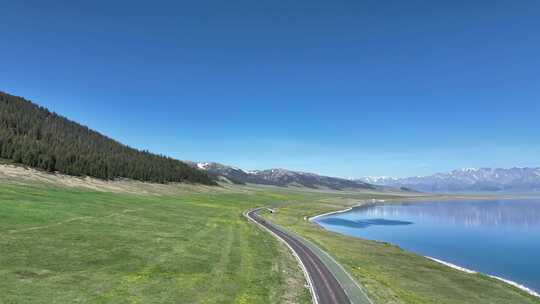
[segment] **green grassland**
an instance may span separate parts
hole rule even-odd
[[[270,220],[312,241],[331,254],[366,288],[371,299],[376,303],[484,303],[488,304],[505,303],[540,303],[540,299],[531,296],[520,290],[498,280],[479,274],[469,274],[447,267],[423,257],[410,253],[390,244],[357,239],[324,230],[317,225],[305,220],[308,217],[350,206],[350,201],[337,200],[330,198],[322,198],[316,201],[285,205],[279,208],[276,213],[264,215]]]
[[[535,299],[512,287],[481,275],[468,275],[403,251],[394,246],[350,238],[325,231],[306,221],[304,217],[349,206],[362,199],[394,197],[389,194],[320,191],[286,190],[274,187],[230,186],[213,190],[183,188],[179,191],[166,191],[160,195],[112,193],[40,184],[4,183],[0,184],[0,303],[292,303],[310,303],[310,296],[296,261],[283,245],[265,232],[248,222],[241,214],[245,210],[261,206],[274,206],[279,212],[269,216],[271,220],[315,242],[335,257],[366,287],[371,298],[377,303],[540,303]]]
[[[282,196],[263,192],[255,193],[218,193],[204,194],[190,193],[174,196],[142,196],[94,192],[65,188],[0,184],[0,303],[288,303],[310,303],[309,293],[304,287],[303,277],[293,257],[271,236],[246,221],[241,214],[245,209],[278,200],[287,200]]]

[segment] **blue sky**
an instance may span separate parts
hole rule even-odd
[[[421,175],[463,167],[483,167],[540,166],[540,1],[319,1],[214,1],[89,1],[81,5],[72,1],[1,1],[0,6],[0,90],[27,98],[129,145],[182,159],[218,161],[248,169],[279,167],[347,177],[370,175],[408,176]]]

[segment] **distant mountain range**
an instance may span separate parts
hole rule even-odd
[[[432,192],[478,192],[476,191],[487,192],[495,191],[502,192],[536,192],[540,191],[540,168],[464,168],[445,173],[438,173],[433,175],[402,178],[386,177],[365,177],[358,180],[359,181],[379,185],[395,187],[405,187],[421,191]]]
[[[248,171],[233,167],[213,162],[196,162],[184,161],[192,166],[200,169],[206,171],[209,175],[222,180],[237,184],[257,184],[279,186],[284,187],[293,186],[310,188],[315,189],[319,189],[323,188],[335,190],[357,190],[362,189],[383,190],[387,187],[375,186],[365,182],[341,178],[331,177],[310,173],[294,171],[283,169],[275,169]]]

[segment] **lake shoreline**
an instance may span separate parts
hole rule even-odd
[[[375,199],[362,201],[357,204],[347,208],[320,214],[307,218],[308,221],[314,223],[321,228],[328,231],[325,227],[318,223],[316,220],[322,217],[338,214],[345,213],[357,208],[379,205],[395,202],[395,203],[404,202],[418,202],[431,200],[435,199],[439,200],[456,199],[461,199],[465,200],[469,199],[478,200],[487,200],[492,199],[495,197],[464,196],[446,196],[442,197],[420,197],[414,198],[378,200]],[[476,271],[439,259],[428,256],[420,255],[426,258],[440,264],[456,270],[471,274],[481,274],[503,282],[528,294],[535,297],[540,298],[540,294],[536,291],[528,287],[511,280],[496,276]],[[516,197],[496,197],[499,199],[512,199]],[[356,236],[351,236],[356,238],[363,239]],[[410,252],[412,251],[404,250]],[[379,241],[373,240],[379,242]]]
[[[377,205],[375,204],[386,202],[386,200],[372,200],[368,201],[362,201],[362,202],[347,208],[335,211],[328,212],[326,213],[320,214],[307,218],[308,221],[312,222],[318,218],[330,215],[344,213],[348,212],[354,209],[355,208],[366,206]]]
[[[423,256],[426,258],[443,265],[459,271],[465,272],[471,274],[481,274],[499,280],[503,282],[519,289],[533,296],[540,298],[540,294],[533,290],[525,286],[514,281],[510,280],[500,277],[479,272],[470,269],[445,261],[435,258],[428,256]]]

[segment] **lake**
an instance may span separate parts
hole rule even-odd
[[[511,200],[437,201],[373,205],[358,207],[346,212],[319,217],[314,220],[328,230],[361,238],[387,242],[397,245],[406,250],[438,259],[476,271],[514,281],[540,293],[540,199],[513,199]]]

